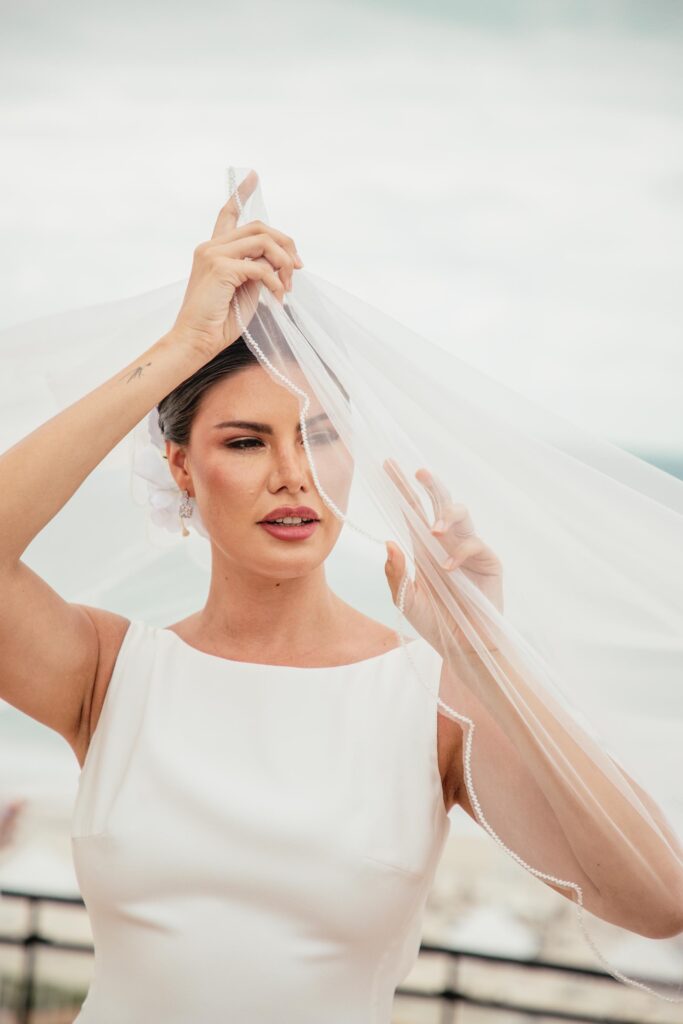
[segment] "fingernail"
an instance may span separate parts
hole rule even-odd
[[[297,263],[300,268],[304,266],[303,262],[298,252],[296,252],[295,257]]]
[[[438,532],[442,532],[445,530],[446,526],[445,522],[440,519],[434,524],[433,531]]]
[[[458,564],[458,559],[455,557],[450,557],[446,562],[444,567],[448,572],[456,568]]]

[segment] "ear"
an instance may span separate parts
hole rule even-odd
[[[180,490],[188,490],[191,496],[194,496],[194,492],[191,475],[189,469],[186,447],[169,440],[165,440],[166,453],[165,457],[168,462],[169,469],[176,483]]]

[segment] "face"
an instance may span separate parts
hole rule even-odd
[[[260,365],[254,364],[231,374],[212,385],[203,396],[193,420],[189,446],[183,447],[167,440],[166,451],[169,467],[180,489],[188,489],[196,503],[212,543],[228,559],[257,572],[282,579],[309,573],[321,564],[335,545],[344,522],[325,504],[315,486],[300,430],[298,398],[288,389],[276,383]],[[321,487],[339,509],[345,514],[354,466],[350,454],[317,400],[312,395],[306,418],[308,440]],[[268,530],[260,522],[284,515],[273,511],[282,506],[310,506],[318,522],[302,528],[284,526]],[[288,378],[310,395],[310,390],[297,365],[288,367]]]

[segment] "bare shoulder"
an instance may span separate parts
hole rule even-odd
[[[346,605],[346,616],[342,623],[340,634],[342,638],[341,642],[346,646],[349,662],[372,657],[377,654],[381,654],[397,646],[397,631],[388,627],[383,623],[368,616],[351,606]]]
[[[90,617],[95,627],[98,638],[98,661],[95,676],[89,691],[84,694],[83,711],[79,733],[72,745],[80,766],[84,763],[91,737],[96,727],[119,651],[130,622],[126,617],[101,608],[85,605],[79,605]]]

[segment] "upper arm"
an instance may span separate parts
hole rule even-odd
[[[570,853],[564,835],[546,799],[541,793],[536,782],[529,774],[520,776],[518,763],[510,764],[510,777],[509,784],[513,784],[513,778],[526,783],[523,799],[527,821],[530,828],[539,829],[543,839],[539,841],[539,856],[535,858],[534,866],[544,862],[544,854],[553,852],[555,864],[558,851],[562,854],[560,858],[567,869],[563,874],[566,880],[580,885],[584,891],[585,905],[597,913],[597,894],[594,886],[584,870]],[[452,799],[454,807],[460,807],[483,829],[472,804],[465,779],[463,764],[463,745],[464,739],[461,728],[461,741],[456,754],[457,766],[454,770],[453,795]],[[546,879],[540,881],[573,903],[572,891],[565,886],[558,886]],[[501,800],[511,799],[511,794],[501,785]],[[486,807],[480,807],[486,819]],[[545,869],[544,874],[556,873]],[[473,779],[475,794],[477,781]]]
[[[534,859],[535,863],[545,864],[546,854],[556,868],[559,863],[568,870],[560,872],[563,877],[581,885],[584,891],[585,905],[594,913],[605,914],[595,887],[573,856],[550,806],[540,790],[536,781],[523,764],[513,747],[487,712],[481,706],[478,710],[476,735],[473,742],[486,742],[490,749],[503,756],[489,758],[489,765],[497,760],[499,768],[498,782],[494,789],[500,801],[518,807],[525,826],[538,836]],[[446,769],[449,782],[449,805],[460,807],[482,830],[487,831],[476,814],[465,780],[464,764],[466,727],[444,715],[445,721],[443,725],[447,763]],[[572,890],[542,878],[543,883],[573,902]],[[488,821],[487,810],[490,806],[488,801],[480,808]],[[477,789],[477,779],[473,778],[475,793]],[[472,714],[474,706],[467,709]]]
[[[511,738],[473,691],[453,677],[445,680],[445,692],[455,708],[474,723],[475,728],[464,726],[462,746],[453,754],[457,758],[455,802],[488,833],[490,828],[507,852],[515,855],[540,881],[576,905],[580,889],[584,908],[603,920],[648,937],[661,938],[680,933],[680,918],[672,920],[671,906],[661,911],[661,898],[656,906],[634,896],[633,871],[616,872],[601,889],[590,875],[575,851],[572,832],[566,833],[538,774],[538,769],[532,769]],[[469,775],[479,806],[488,827],[479,820],[472,805],[464,772],[465,729],[471,737]],[[593,858],[613,856],[607,841],[596,828]],[[590,815],[581,816],[579,810],[575,828],[595,829]]]
[[[19,561],[15,566],[2,570],[3,602],[0,612],[0,698],[60,734],[72,744],[80,733],[84,708],[90,704],[90,694],[96,677],[100,650],[99,636],[94,620],[83,606],[67,602],[23,562]]]

